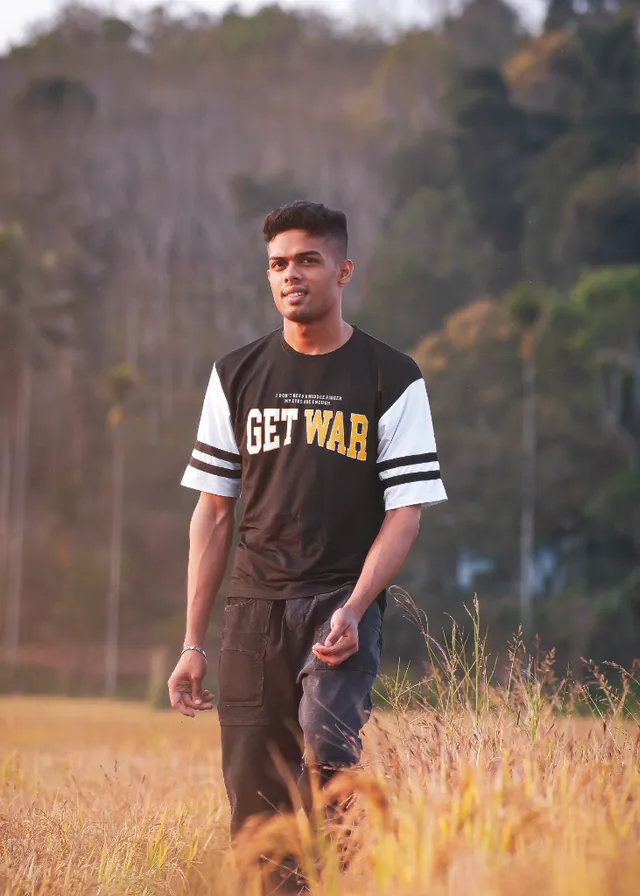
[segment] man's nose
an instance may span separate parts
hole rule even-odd
[[[285,274],[285,282],[290,283],[288,282],[297,281],[300,279],[300,273],[296,265],[293,263],[287,267]]]

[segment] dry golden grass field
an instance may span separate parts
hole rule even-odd
[[[310,874],[314,896],[441,896],[445,894],[579,896],[640,894],[640,726],[613,691],[602,689],[589,717],[557,712],[559,688],[543,665],[525,673],[517,667],[501,686],[490,685],[482,656],[465,666],[449,653],[445,662],[447,677],[435,671],[431,679],[431,702],[418,711],[407,711],[408,689],[401,676],[387,685],[392,705],[369,723],[363,767],[350,783],[358,795],[341,823],[352,832],[348,839],[351,861],[346,873],[338,874],[342,830],[337,829],[330,840],[300,819],[280,819],[245,848],[247,861],[253,849],[278,859],[284,849],[293,849]],[[0,895],[33,894],[237,894],[240,888],[228,844],[227,807],[220,773],[218,724],[214,712],[193,720],[141,704],[11,697],[0,699]]]

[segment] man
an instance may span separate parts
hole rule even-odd
[[[421,506],[447,500],[438,464],[429,403],[422,375],[414,361],[342,320],[342,295],[353,274],[353,262],[347,258],[346,216],[323,205],[299,201],[269,213],[262,228],[268,251],[268,277],[283,327],[217,360],[209,382],[193,454],[182,483],[201,492],[191,523],[185,648],[168,683],[172,706],[187,716],[212,708],[212,695],[201,688],[207,665],[203,649],[210,612],[224,575],[233,534],[235,502],[242,492],[243,509],[227,601],[219,666],[219,718],[221,726],[223,775],[231,806],[231,832],[235,835],[250,817],[291,809],[289,789],[276,768],[287,767],[304,792],[310,764],[326,783],[337,770],[357,764],[361,750],[360,731],[371,710],[370,693],[379,668],[386,587],[397,573],[418,533]]]

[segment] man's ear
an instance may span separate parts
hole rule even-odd
[[[351,279],[353,275],[354,269],[354,265],[353,261],[349,259],[345,259],[340,265],[339,274],[339,283],[342,285],[346,285]]]

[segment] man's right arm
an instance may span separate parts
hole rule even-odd
[[[202,492],[191,519],[188,570],[186,629],[184,644],[203,647],[211,611],[225,574],[234,531],[236,498],[211,494]],[[185,715],[194,716],[196,710],[212,708],[211,696],[208,691],[202,692],[201,686],[206,670],[206,662],[200,652],[191,650],[181,656],[168,682],[171,705]]]
[[[203,647],[212,608],[221,585],[226,569],[233,536],[236,499],[202,492],[191,519],[187,595],[187,613],[185,643]]]

